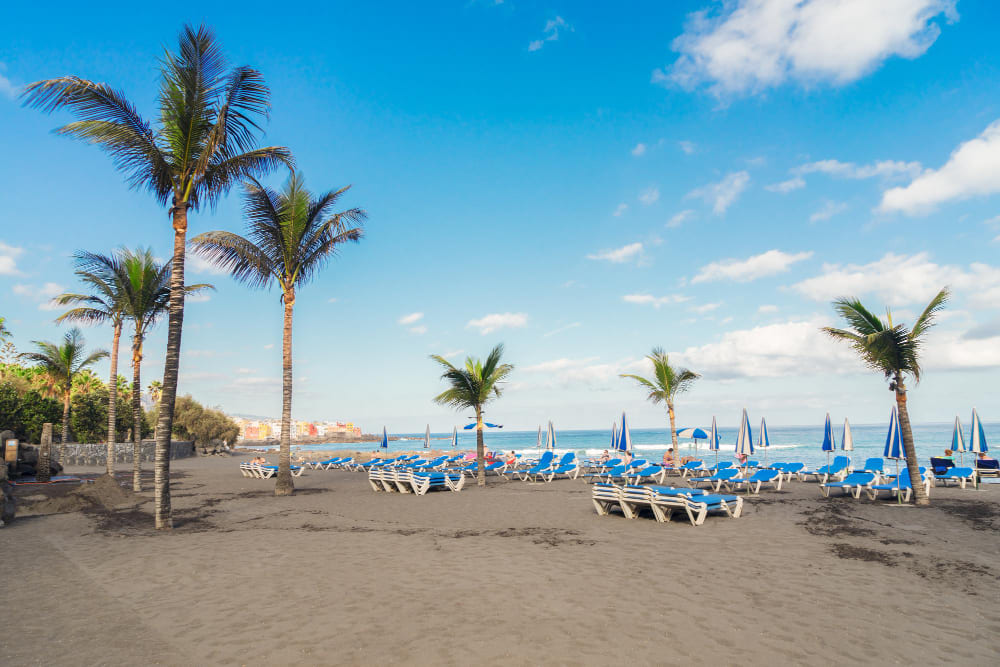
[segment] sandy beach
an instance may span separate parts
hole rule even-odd
[[[261,665],[268,664],[702,664],[995,664],[1000,656],[1000,484],[972,490],[934,488],[930,509],[845,499],[822,499],[815,483],[799,483],[749,499],[742,519],[710,519],[702,526],[598,516],[590,505],[590,487],[580,479],[533,484],[492,479],[487,487],[417,496],[371,492],[364,473],[312,471],[297,479],[294,497],[272,497],[273,481],[240,477],[236,457],[206,457],[173,462],[176,529],[167,535],[154,533],[147,498],[104,488],[110,511],[95,503],[85,511],[37,514],[71,507],[43,497],[37,488],[19,487],[23,513],[0,533],[7,592],[4,615],[19,634],[0,633],[0,665],[69,664]],[[68,472],[97,477],[98,469],[72,468]]]

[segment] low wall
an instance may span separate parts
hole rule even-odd
[[[92,444],[69,443],[63,447],[61,458],[58,453],[59,445],[53,445],[52,450],[53,457],[60,461],[64,465],[88,465],[101,466],[106,465],[107,445],[102,443]],[[171,441],[170,459],[188,458],[195,455],[194,443],[189,441]],[[115,443],[115,463],[132,463],[133,457],[134,443]],[[153,462],[155,455],[155,440],[150,439],[142,441],[140,448],[140,462]]]

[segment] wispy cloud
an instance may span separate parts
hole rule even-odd
[[[527,322],[527,315],[523,313],[497,313],[485,315],[481,318],[471,320],[467,323],[466,328],[477,328],[482,336],[504,328],[518,328],[526,326]]]
[[[698,274],[691,280],[692,284],[725,280],[732,280],[738,282],[749,282],[763,277],[785,272],[794,264],[812,257],[813,252],[787,253],[776,249],[752,256],[744,260],[734,259],[729,259],[713,262],[701,268]]]
[[[47,282],[41,285],[29,284],[16,284],[11,288],[14,294],[31,300],[37,302],[37,309],[45,311],[50,311],[59,309],[64,307],[56,304],[52,301],[53,298],[65,292],[65,288],[60,284],[53,282]]]
[[[23,248],[13,246],[0,242],[0,275],[7,275],[11,276],[22,275],[16,264],[17,258],[23,254]]]
[[[681,226],[686,221],[692,218],[695,212],[691,209],[687,209],[679,212],[670,218],[665,226],[669,228],[675,228]]]
[[[629,294],[622,297],[624,302],[640,305],[650,305],[657,309],[663,306],[681,303],[689,300],[691,298],[678,294],[673,294],[657,297],[650,294]]]
[[[623,263],[635,260],[642,257],[643,249],[643,245],[640,241],[615,249],[608,249],[595,253],[586,255],[586,258],[591,260],[606,261],[614,263]]]
[[[806,184],[805,180],[800,176],[794,176],[793,178],[777,183],[765,186],[766,190],[782,194],[786,194],[790,192],[804,187]]]
[[[809,218],[810,222],[816,222],[828,220],[838,214],[848,209],[848,204],[841,202],[835,202],[830,200],[826,200],[821,208],[812,214]]]
[[[749,172],[743,171],[729,173],[722,181],[705,185],[690,192],[686,198],[698,198],[702,199],[712,206],[713,212],[718,215],[722,215],[736,200],[746,187],[750,180]]]
[[[0,96],[6,97],[10,99],[15,99],[19,93],[18,86],[14,85],[10,79],[6,75],[7,67],[5,63],[0,62]]]
[[[683,140],[678,142],[679,147],[685,154],[690,155],[696,152],[697,148],[696,144],[691,141]]]
[[[779,309],[778,306],[771,304],[767,304],[759,306],[757,312],[760,314],[769,314],[778,312]]]
[[[714,302],[696,306],[692,306],[688,309],[693,312],[704,315],[717,309],[722,306],[722,302]]]
[[[424,313],[420,312],[415,312],[400,317],[397,322],[402,325],[407,325],[416,323],[424,317]]]
[[[548,332],[542,335],[544,337],[549,337],[572,329],[581,326],[581,322],[574,322],[564,326]]]
[[[612,214],[615,217],[621,217],[628,209],[628,205],[625,203],[620,203]]]
[[[859,180],[864,179],[877,178],[892,179],[890,178],[908,177],[913,178],[922,173],[923,169],[919,162],[907,162],[888,160],[879,161],[866,165],[861,165],[851,162],[844,162],[834,159],[828,159],[801,165],[793,170],[795,174],[800,175],[814,173],[821,173],[836,177]]]
[[[539,50],[544,46],[546,42],[552,42],[558,40],[562,32],[572,32],[573,28],[559,15],[554,18],[547,21],[543,29],[543,38],[529,42],[528,51],[533,52]]]
[[[658,187],[652,186],[641,192],[638,198],[641,203],[648,206],[653,204],[660,199],[660,193]]]
[[[229,272],[204,258],[195,252],[187,252],[185,260],[185,271],[189,270],[195,274],[222,275],[229,273]]]
[[[427,326],[423,325],[419,325],[414,327],[411,327],[407,330],[411,333],[417,335],[421,335],[426,334],[428,330]]]
[[[631,154],[636,157],[642,156],[646,153],[647,149],[647,145],[641,142],[636,144],[636,146],[631,150]]]

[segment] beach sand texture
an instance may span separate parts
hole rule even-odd
[[[48,664],[282,665],[289,664],[549,665],[633,664],[999,664],[1000,644],[1000,484],[976,490],[934,489],[929,510],[847,499],[821,499],[815,483],[795,484],[748,500],[742,519],[709,518],[703,526],[597,516],[590,503],[590,486],[578,479],[536,485],[491,479],[489,487],[416,496],[371,492],[364,473],[312,471],[297,479],[294,497],[273,498],[273,481],[246,479],[237,472],[238,458],[207,457],[173,462],[176,529],[169,535],[151,531],[150,506],[41,515],[26,513],[0,532],[0,555],[5,573],[4,630],[0,634],[0,665]],[[39,494],[21,487],[21,497]]]

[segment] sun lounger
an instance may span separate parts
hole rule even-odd
[[[843,481],[834,481],[822,483],[819,486],[824,497],[829,497],[832,489],[841,489],[845,495],[847,494],[852,495],[855,499],[859,498],[862,491],[870,488],[872,484],[878,481],[877,474],[868,472],[853,472],[846,476]]]
[[[993,459],[976,459],[975,464],[976,473],[980,477],[1000,477],[1000,461]]]
[[[622,464],[608,469],[583,475],[584,479],[592,483],[602,482],[610,483],[617,478],[622,478],[624,479],[629,470],[629,466]]]
[[[620,507],[620,498],[619,487],[613,484],[604,482],[598,482],[593,485],[592,494],[592,501],[599,516],[605,516],[609,514],[611,509],[615,507]]]
[[[864,472],[873,473],[876,478],[876,482],[879,481],[884,472],[884,459],[878,457],[867,458],[862,468],[853,470],[856,472]]]
[[[627,472],[626,477],[630,480],[632,484],[640,484],[645,477],[652,481],[656,481],[657,484],[663,484],[666,473],[666,469],[656,464],[652,464],[639,469],[633,469]]]
[[[464,473],[455,473],[438,471],[430,472],[411,473],[410,483],[413,490],[416,495],[421,496],[432,490],[446,490],[457,492],[463,488],[465,483],[465,477]]]
[[[930,460],[930,468],[935,476],[945,473],[948,469],[956,467],[952,459],[947,458],[931,457]]]
[[[934,479],[946,486],[949,481],[953,481],[959,484],[960,488],[964,489],[967,483],[975,483],[975,471],[970,467],[950,467],[943,473],[934,475]]]
[[[910,501],[912,494],[912,488],[908,472],[905,468],[896,479],[883,484],[873,484],[867,489],[867,493],[870,499],[874,500],[878,498],[879,494],[884,491],[896,496],[905,503]],[[921,474],[924,478],[922,482],[924,484],[927,495],[930,495],[930,481],[921,469]]]
[[[675,511],[684,510],[693,526],[702,525],[710,512],[721,512],[732,518],[740,518],[744,500],[739,496],[700,493],[694,489],[675,489],[667,487],[648,487],[651,491],[650,506],[658,520],[662,522],[669,521]]]
[[[737,468],[724,468],[719,470],[715,474],[704,477],[695,477],[687,478],[688,485],[696,486],[704,483],[718,491],[724,481],[736,478],[740,472]]]
[[[679,471],[682,477],[687,477],[700,471],[704,470],[704,461],[696,460],[694,461],[690,461],[676,468],[670,469],[673,471]]]
[[[821,483],[827,482],[830,478],[834,478],[838,477],[842,479],[846,477],[848,468],[850,462],[848,457],[844,456],[836,456],[831,464],[822,466],[815,470],[801,470],[797,473],[800,481],[806,481],[806,477],[814,477]]]
[[[729,469],[734,468],[734,463],[730,461],[720,461],[707,468],[702,468],[701,470],[709,474],[714,474],[720,470]]]
[[[753,495],[758,495],[763,484],[770,484],[777,491],[781,490],[782,479],[782,475],[780,471],[769,469],[756,470],[751,476],[737,477],[721,481],[721,485],[730,490],[738,490],[738,487],[747,486],[747,492]]]
[[[560,461],[552,468],[548,472],[546,476],[546,481],[551,482],[558,475],[564,475],[567,479],[571,478],[575,478],[579,475],[580,469],[575,454],[571,452],[564,455]]]

